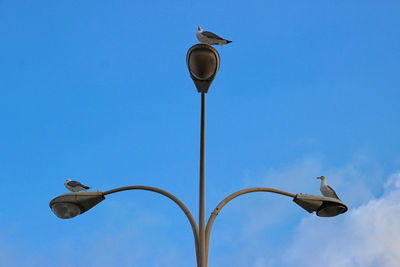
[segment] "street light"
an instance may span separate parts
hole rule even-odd
[[[257,192],[265,192],[274,193],[291,197],[295,203],[310,213],[315,212],[317,216],[324,217],[330,217],[345,213],[348,209],[346,205],[338,199],[320,196],[301,194],[294,194],[273,188],[257,187],[240,190],[228,196],[220,202],[211,214],[205,226],[205,96],[219,69],[220,57],[216,49],[206,44],[198,44],[191,47],[187,53],[186,60],[190,75],[193,80],[198,92],[201,93],[201,113],[200,136],[199,199],[199,220],[197,224],[190,211],[176,196],[164,190],[158,188],[142,185],[128,186],[114,189],[104,192],[87,192],[63,194],[51,200],[50,207],[56,216],[62,219],[68,219],[84,213],[105,199],[106,195],[128,190],[144,190],[153,192],[164,195],[173,201],[179,206],[186,216],[192,228],[195,245],[197,266],[202,267],[206,267],[208,261],[209,241],[213,224],[217,216],[225,205],[235,198],[245,194]]]
[[[309,213],[316,212],[317,216],[324,217],[332,217],[344,213],[348,210],[347,206],[341,201],[339,199],[328,197],[318,196],[303,194],[297,194],[293,201],[300,206],[309,212]]]
[[[220,202],[211,214],[209,218],[204,232],[205,252],[205,259],[200,259],[201,254],[199,250],[200,246],[200,240],[199,231],[197,224],[190,211],[176,196],[164,190],[157,188],[148,186],[136,185],[117,188],[103,192],[99,191],[95,192],[81,192],[64,194],[52,199],[49,205],[51,209],[56,216],[62,219],[69,219],[82,214],[104,200],[106,195],[129,190],[143,190],[150,191],[164,195],[174,201],[181,209],[187,217],[193,231],[196,253],[196,260],[199,267],[201,262],[204,262],[207,267],[209,245],[211,230],[214,222],[217,216],[225,205],[235,198],[245,194],[257,192],[268,192],[287,196],[293,198],[294,202],[310,213],[315,212],[317,216],[324,217],[334,217],[347,211],[347,206],[340,200],[328,197],[318,196],[303,194],[294,194],[273,188],[257,187],[240,190],[230,195]]]
[[[190,75],[194,82],[197,88],[198,92],[202,92],[207,93],[209,88],[215,77],[219,69],[220,59],[219,53],[215,48],[209,45],[205,44],[198,44],[191,47],[188,51],[186,59]]]
[[[80,192],[64,194],[57,197],[50,201],[49,205],[54,214],[61,219],[69,219],[81,214],[82,214],[96,205],[105,199],[105,196],[111,194],[123,191],[134,190],[143,190],[157,193],[165,196],[175,202],[179,206],[186,216],[192,228],[195,244],[197,264],[199,261],[199,247],[198,249],[199,241],[199,231],[195,220],[190,211],[181,200],[172,194],[164,190],[155,187],[139,185],[128,186],[117,188],[103,192],[99,191],[95,192]]]
[[[84,192],[82,193],[70,193],[61,195],[53,199],[50,203],[50,207],[56,216],[62,219],[67,219],[72,218],[87,211],[105,199],[103,192]]]
[[[163,194],[177,202],[174,198],[173,195],[165,191],[157,188],[144,186],[129,186],[111,190],[104,192],[99,191],[95,192],[83,192],[63,194],[51,200],[49,205],[54,214],[61,219],[69,219],[84,213],[105,199],[105,195],[126,190],[142,189],[155,192],[160,191],[164,191]],[[280,190],[269,188],[258,187],[256,188],[250,188],[241,190],[232,194],[222,201],[216,208],[212,214],[217,215],[222,208],[224,206],[235,197],[248,193],[257,192],[268,192],[275,193],[292,197],[294,202],[310,213],[315,212],[317,216],[324,217],[333,217],[346,212],[348,208],[342,201],[334,198],[319,196],[304,194],[293,194]],[[182,203],[177,204],[183,207],[184,213],[190,213]]]

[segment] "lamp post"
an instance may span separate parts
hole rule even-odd
[[[194,82],[197,89],[201,94],[201,115],[200,138],[200,162],[199,185],[199,253],[198,257],[200,266],[206,266],[206,245],[205,222],[205,96],[219,69],[220,57],[216,49],[211,46],[204,44],[197,44],[190,48],[187,54],[187,64],[190,75]]]
[[[106,191],[73,193],[64,194],[52,199],[49,205],[51,209],[56,216],[62,219],[67,219],[72,218],[84,213],[105,199],[105,196],[110,194],[128,190],[144,190],[154,192],[165,196],[173,201],[179,206],[186,216],[192,228],[194,237],[197,267],[206,267],[208,260],[209,242],[213,224],[217,216],[225,205],[236,197],[246,194],[256,192],[269,192],[284,195],[292,198],[295,203],[310,213],[315,212],[317,216],[324,217],[334,217],[347,211],[346,205],[338,199],[320,196],[300,194],[294,194],[273,188],[257,187],[240,190],[228,196],[220,202],[211,214],[206,225],[205,222],[205,96],[219,69],[220,58],[216,49],[206,44],[198,44],[191,47],[187,54],[186,60],[190,75],[198,91],[201,95],[200,144],[199,199],[199,220],[197,224],[190,211],[176,196],[162,189],[142,185],[138,185],[122,187]]]

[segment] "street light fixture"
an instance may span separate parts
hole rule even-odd
[[[216,49],[206,44],[198,44],[191,47],[187,53],[186,60],[190,75],[193,80],[198,92],[201,93],[201,113],[200,136],[199,201],[199,220],[197,224],[190,211],[176,196],[164,190],[154,187],[139,185],[122,187],[103,192],[87,192],[63,194],[51,200],[50,207],[56,216],[62,219],[68,219],[84,213],[105,199],[106,195],[128,190],[142,190],[151,191],[166,196],[177,204],[185,214],[192,228],[195,245],[197,266],[202,267],[206,267],[208,262],[209,242],[213,224],[217,216],[225,205],[236,197],[246,194],[256,192],[265,192],[274,193],[291,197],[295,203],[310,213],[315,212],[317,216],[324,217],[330,217],[345,213],[348,209],[346,205],[338,199],[327,197],[302,194],[294,194],[273,188],[257,187],[240,190],[228,196],[220,202],[211,214],[205,226],[205,96],[219,69],[220,57]]]
[[[205,44],[198,44],[191,47],[188,51],[186,59],[190,75],[194,82],[197,88],[198,92],[202,92],[207,93],[209,88],[215,77],[219,69],[220,61],[220,57],[218,51],[213,47],[209,45]]]
[[[67,219],[72,218],[87,211],[105,199],[103,192],[84,192],[82,193],[70,193],[61,195],[53,199],[50,203],[50,207],[56,216],[62,219]]]
[[[225,205],[235,198],[242,195],[255,192],[268,192],[287,196],[293,198],[294,202],[310,213],[315,212],[317,216],[324,217],[334,217],[347,211],[347,206],[340,200],[328,197],[303,194],[294,194],[273,188],[257,187],[240,190],[230,195],[220,202],[211,214],[208,220],[207,225],[204,231],[205,253],[205,259],[201,260],[199,231],[197,224],[190,211],[176,196],[164,190],[157,188],[148,186],[136,185],[117,188],[103,192],[99,191],[95,192],[82,192],[63,194],[51,200],[50,207],[55,215],[62,219],[70,219],[85,212],[104,200],[106,195],[129,190],[143,190],[150,191],[164,195],[174,201],[181,209],[187,217],[191,225],[194,237],[196,253],[196,259],[199,267],[201,261],[206,264],[202,266],[207,266],[209,248],[209,244],[212,226],[217,216]]]
[[[328,197],[318,196],[303,194],[297,194],[293,201],[300,206],[306,210],[310,213],[315,211],[317,216],[324,217],[332,217],[344,213],[348,210],[347,206],[341,201],[339,199]]]
[[[328,197],[303,194],[293,194],[283,191],[275,189],[259,187],[260,188],[251,188],[238,191],[228,197],[221,202],[214,211],[213,213],[218,214],[222,207],[234,198],[240,195],[253,192],[270,192],[293,197],[293,201],[304,209],[310,213],[315,212],[317,216],[324,217],[333,217],[345,213],[348,209],[346,205],[341,201],[337,199]],[[130,186],[130,189],[121,190],[128,187],[119,188],[104,192],[99,191],[95,192],[83,192],[63,194],[51,200],[49,205],[55,215],[62,219],[69,219],[84,213],[105,199],[105,195],[126,190],[140,189],[145,190],[144,188],[151,188],[153,187],[141,186]],[[153,189],[147,191],[157,191]],[[187,209],[183,211],[187,214]]]
[[[200,155],[199,178],[199,253],[197,257],[199,261],[198,265],[202,267],[207,266],[206,244],[205,221],[205,96],[219,69],[220,59],[218,51],[212,46],[205,44],[197,44],[190,48],[187,53],[186,60],[190,75],[197,89],[201,94],[201,113],[200,136]]]

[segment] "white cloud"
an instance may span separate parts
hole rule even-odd
[[[317,176],[324,175],[328,178],[328,183],[335,189],[339,196],[349,207],[358,206],[373,198],[373,190],[369,190],[374,182],[371,182],[381,175],[380,168],[376,166],[367,159],[355,159],[351,162],[340,168],[329,168],[325,167],[321,160],[316,158],[307,158],[282,168],[271,169],[264,173],[262,179],[246,179],[245,187],[260,186],[276,188],[296,194],[301,193],[319,195],[320,181],[316,179]],[[246,200],[241,201],[242,204],[233,203],[228,205],[237,205],[238,209],[248,215],[248,221],[242,231],[242,238],[252,240],[258,236],[261,231],[275,224],[292,218],[294,213],[300,209],[296,205],[290,205],[285,197],[271,196],[263,194],[253,195]],[[352,189],[355,184],[359,190]]]
[[[367,267],[371,266],[390,267],[398,266],[400,256],[400,173],[390,176],[385,184],[380,169],[367,161],[354,161],[340,168],[327,168],[319,159],[305,159],[289,166],[269,170],[257,179],[246,181],[246,187],[257,186],[274,187],[296,193],[319,194],[319,182],[314,177],[321,175],[327,176],[330,183],[350,208],[347,213],[334,218],[322,218],[307,213],[291,202],[289,198],[267,194],[255,194],[230,203],[217,219],[212,235],[209,266],[250,266],[254,267],[281,266]],[[192,233],[183,215],[178,210],[176,221],[164,214],[140,211],[130,200],[119,208],[121,198],[114,202],[110,199],[96,216],[105,216],[101,222],[102,227],[85,234],[84,238],[74,236],[69,240],[60,240],[52,250],[40,250],[36,256],[35,252],[18,251],[17,246],[9,245],[6,238],[0,237],[0,263],[7,263],[7,266],[51,266],[56,258],[59,266],[109,266],[115,264],[119,266],[130,266],[134,261],[136,266],[193,266],[194,260]],[[81,262],[71,264],[66,256],[77,251],[84,253],[86,257]],[[175,233],[185,236],[169,238],[168,231],[180,230]],[[126,220],[133,211],[135,219]],[[76,225],[84,223],[83,218]],[[373,195],[382,195],[374,199]],[[357,189],[351,186],[357,184]]]
[[[400,260],[400,172],[391,176],[385,186],[385,191],[381,197],[369,201],[365,204],[357,208],[351,209],[345,214],[335,218],[325,220],[324,218],[310,217],[304,219],[296,231],[293,241],[289,246],[281,255],[285,255],[283,258],[275,261],[274,266],[290,266],[294,265],[307,266],[311,267],[316,266],[333,267],[337,266],[344,267],[373,267],[377,266],[384,267],[394,267],[399,266]]]
[[[296,266],[342,266],[346,267],[367,266],[380,266],[384,267],[399,266],[400,256],[395,255],[400,248],[396,243],[400,238],[400,174],[392,175],[385,184],[385,176],[381,167],[367,157],[355,157],[352,161],[341,167],[327,167],[321,159],[308,158],[290,165],[268,170],[256,179],[248,177],[245,181],[245,187],[262,186],[277,188],[296,193],[319,194],[319,181],[314,178],[320,175],[328,176],[328,182],[336,191],[349,208],[348,213],[332,218],[322,218],[306,212],[283,197],[261,194],[255,194],[230,203],[217,220],[211,243],[211,258],[210,266],[220,266],[224,263],[229,263],[229,266],[277,267]],[[227,250],[216,256],[215,248],[225,246]],[[240,228],[236,225],[229,227],[232,220],[239,221]],[[331,241],[326,241],[320,236],[323,232]],[[240,219],[236,214],[241,214]]]
[[[341,198],[345,199],[350,206],[362,204],[372,198],[374,194],[378,194],[382,188],[384,181],[382,168],[372,160],[364,156],[355,155],[353,159],[344,166],[336,167],[327,167],[321,159],[317,158],[305,158],[289,165],[278,168],[271,168],[259,176],[263,177],[255,180],[254,175],[247,175],[245,179],[244,184],[249,187],[254,186],[262,186],[278,188],[284,190],[294,193],[320,194],[319,189],[319,181],[314,178],[323,175],[328,178],[328,184],[332,186],[338,193]],[[351,185],[356,184],[358,188],[362,188],[362,190],[353,191]]]

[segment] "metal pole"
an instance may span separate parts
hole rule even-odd
[[[242,195],[255,192],[267,192],[279,194],[288,196],[294,198],[296,197],[296,195],[288,192],[276,189],[271,188],[259,187],[255,187],[253,188],[249,188],[237,191],[238,192],[233,193],[220,202],[209,217],[207,225],[205,234],[206,236],[206,262],[208,262],[209,244],[211,231],[214,221],[221,210],[226,204],[235,198]]]
[[[199,247],[200,267],[206,267],[206,259],[205,242],[206,244],[205,237],[205,96],[206,92],[201,92],[201,119],[200,154],[200,167],[199,202]]]
[[[196,222],[188,208],[184,205],[184,203],[175,196],[172,194],[164,190],[155,187],[139,185],[134,185],[136,186],[128,186],[117,188],[103,192],[104,197],[106,195],[129,190],[143,190],[150,191],[161,194],[167,197],[176,203],[181,209],[184,212],[190,223],[192,228],[195,242],[196,258],[197,264],[199,267],[199,253],[198,242],[199,244],[198,235],[198,228]]]

